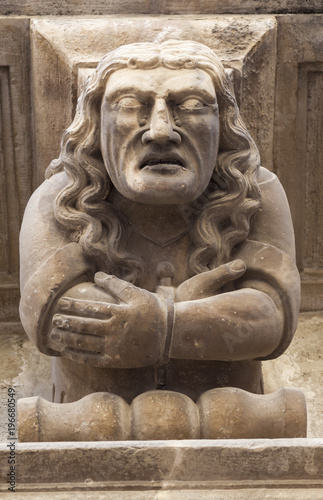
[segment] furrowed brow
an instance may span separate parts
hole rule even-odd
[[[168,97],[177,101],[182,100],[189,97],[195,97],[200,98],[208,103],[213,104],[216,100],[216,95],[212,93],[210,93],[206,88],[200,89],[188,87],[186,88],[185,88],[170,92]]]
[[[114,89],[111,90],[105,97],[107,100],[112,101],[116,100],[123,96],[128,95],[138,96],[140,98],[146,98],[148,94],[148,93],[136,87],[129,85],[131,86],[123,87],[118,87]]]

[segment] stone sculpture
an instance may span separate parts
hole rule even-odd
[[[210,49],[197,42],[172,40],[161,43],[140,43],[121,47],[106,55],[88,81],[80,97],[74,121],[63,135],[60,157],[47,168],[47,179],[33,195],[27,207],[21,232],[21,320],[28,335],[42,353],[53,356],[53,402],[71,405],[42,404],[56,417],[48,420],[58,423],[58,412],[78,415],[83,402],[72,403],[85,397],[86,405],[104,405],[119,430],[111,429],[96,439],[136,439],[212,437],[284,437],[287,430],[270,431],[270,420],[294,422],[293,436],[305,435],[306,415],[304,399],[300,391],[295,390],[269,398],[263,395],[261,361],[279,356],[289,345],[296,328],[299,305],[299,277],[295,264],[293,228],[284,191],[274,174],[261,167],[257,148],[241,119],[230,81],[221,63]],[[224,414],[220,426],[216,409],[223,405],[241,412],[245,425],[240,424],[232,431]],[[26,423],[40,406],[39,398],[20,402],[20,427],[27,437]],[[67,437],[55,431],[52,439],[80,439],[71,430]],[[260,423],[250,424],[255,432],[245,431],[251,419],[256,419],[259,407]],[[50,427],[43,439],[51,440]],[[214,429],[221,427],[225,431],[220,436]]]

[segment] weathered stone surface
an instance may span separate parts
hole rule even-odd
[[[237,500],[237,495],[244,500],[292,500],[321,500],[323,486],[315,476],[304,480],[302,473],[292,479],[284,479],[288,462],[285,451],[273,457],[269,470],[276,471],[280,468],[280,473],[272,476],[272,480],[267,486],[262,475],[259,480],[249,481],[253,467],[247,468],[246,472],[248,476],[245,481],[235,481],[235,468],[230,464],[227,469],[234,475],[224,484],[216,482],[210,485],[199,486],[196,484],[172,483],[170,477],[154,487],[147,483],[145,492],[134,483],[131,491],[122,490],[124,483],[120,484],[102,482],[92,483],[86,473],[84,482],[79,474],[75,475],[75,483],[72,475],[73,467],[69,465],[70,477],[66,482],[57,482],[60,476],[55,466],[49,484],[41,483],[43,476],[46,481],[41,468],[41,449],[60,447],[60,444],[19,445],[34,449],[32,455],[33,459],[39,457],[35,465],[34,473],[29,474],[30,485],[26,487],[18,479],[18,491],[14,494],[15,498],[41,500],[45,498],[62,500],[77,497],[81,499],[142,500],[187,500],[203,499],[208,500],[222,499]],[[287,351],[280,358],[264,363],[264,379],[266,391],[274,391],[284,385],[302,388],[306,396],[308,409],[308,437],[319,437],[323,435],[322,404],[322,395],[323,375],[321,367],[323,354],[322,350],[323,320],[323,313],[302,313],[300,317],[298,328],[293,342]],[[11,499],[13,494],[6,490],[7,459],[6,408],[6,391],[8,386],[17,387],[22,397],[41,394],[49,400],[51,392],[50,369],[50,358],[40,354],[25,336],[1,336],[0,370],[1,386],[1,410],[0,427],[3,455],[0,461],[3,475],[1,497]],[[296,451],[295,455],[300,464],[303,461],[303,470],[321,471],[321,458],[316,462],[316,453],[313,453],[312,439],[302,440],[309,451],[308,458]],[[253,464],[260,459],[261,452],[257,451]],[[52,467],[55,462],[53,457],[47,467]],[[200,456],[198,463],[203,463],[206,459]],[[38,371],[42,365],[46,367],[46,371]],[[106,466],[104,474],[106,482],[108,469]],[[253,448],[255,442],[251,441],[249,446]],[[38,475],[40,483],[36,486]],[[246,466],[245,457],[242,461]],[[24,458],[19,463],[25,463]],[[283,441],[277,440],[278,445]],[[87,459],[83,463],[89,463]],[[268,444],[274,443],[270,440]],[[78,467],[81,462],[79,458]]]
[[[277,391],[282,387],[298,387],[305,393],[307,403],[308,425],[308,438],[317,438],[323,436],[323,396],[322,392],[323,380],[322,364],[323,352],[322,340],[323,330],[323,313],[301,313],[297,331],[291,345],[285,353],[277,359],[266,362],[263,366],[265,393]],[[52,394],[52,389],[50,365],[50,358],[40,353],[25,335],[15,335],[10,334],[1,336],[0,366],[0,395],[1,399],[0,412],[0,441],[4,442],[7,438],[6,426],[7,422],[7,387],[15,387],[19,398],[26,398],[38,395],[50,401]]]
[[[196,404],[185,395],[174,391],[150,391],[142,393],[134,399],[130,406],[120,397],[104,392],[91,394],[76,402],[63,404],[49,402],[42,398],[35,397],[18,400],[18,437],[20,442],[79,441],[155,440],[208,439],[240,439],[306,437],[306,405],[304,394],[298,389],[282,389],[274,393],[265,395],[257,395],[235,388],[218,388],[204,392]]]
[[[134,399],[131,405],[132,417],[132,436],[134,440],[183,439],[198,439],[200,436],[200,421],[198,409],[192,400],[183,394],[170,391],[149,391],[138,396]]]
[[[151,15],[164,14],[170,15],[187,14],[248,14],[271,13],[309,13],[322,12],[322,5],[320,0],[278,0],[270,0],[265,2],[261,0],[203,0],[199,1],[169,0],[162,2],[152,2],[148,0],[138,0],[134,2],[130,0],[93,0],[90,5],[86,3],[80,4],[79,0],[27,0],[23,2],[16,0],[1,0],[0,15],[24,15],[28,16],[47,15],[89,15],[120,14],[124,15],[135,14],[147,14]]]
[[[51,369],[51,360],[37,351],[23,332],[19,334],[12,332],[8,332],[7,334],[1,333],[0,368],[0,442],[6,441],[7,437],[8,411],[7,403],[8,395],[8,388],[14,388],[16,393],[16,399],[29,397],[37,394],[51,401],[52,396]]]
[[[38,397],[23,399],[18,400],[18,436],[20,441],[25,442],[52,441],[94,441],[127,440],[131,438],[131,417],[129,405],[120,397],[107,393],[97,393],[87,396],[77,402],[64,404],[52,403]]]
[[[17,490],[27,498],[33,494],[37,498],[54,498],[71,491],[80,498],[92,498],[91,494],[101,495],[104,491],[105,498],[115,498],[166,499],[227,498],[243,498],[264,499],[318,499],[322,498],[323,478],[322,465],[323,455],[323,441],[319,440],[291,439],[293,440],[274,440],[170,441],[166,443],[161,441],[105,443],[69,443],[19,444],[17,448],[17,463],[19,463]],[[7,466],[5,458],[8,453],[5,446],[1,445],[0,455],[1,459],[1,491],[6,492],[6,480]]]
[[[323,82],[323,48],[322,44],[323,30],[323,16],[278,16],[277,72],[274,155],[277,172],[286,190],[291,209],[295,231],[298,264],[302,277],[302,310],[321,310],[323,306],[323,235],[323,200],[322,196],[323,182],[322,118],[323,108],[322,88]]]
[[[9,329],[14,332],[21,331],[18,312],[19,292],[19,262],[18,247],[19,229],[25,205],[32,191],[32,176],[30,115],[29,68],[29,19],[6,19],[0,18],[0,115],[1,119],[0,136],[0,177],[1,181],[0,202],[0,332],[5,332]]]
[[[134,491],[108,491],[100,492],[102,487],[101,484],[95,491],[83,491],[80,489],[74,489],[71,491],[57,492],[51,491],[47,494],[42,486],[42,492],[23,493],[15,492],[15,498],[20,499],[31,498],[34,500],[42,500],[46,498],[57,500],[63,500],[75,498],[75,493],[80,500],[94,499],[103,500],[197,500],[236,500],[239,493],[239,500],[321,500],[322,496],[322,489],[313,487],[287,488],[276,487],[273,492],[273,487],[267,488],[262,486],[254,488],[245,487],[229,491],[227,487],[225,489],[212,487],[210,492],[206,489],[199,489],[189,490],[185,487],[178,489],[174,488],[170,489],[165,486],[147,491],[138,490]],[[12,498],[12,493],[8,494],[2,494],[2,497],[8,499]]]
[[[308,437],[319,437],[323,436],[323,421],[322,417],[323,411],[323,377],[322,362],[323,356],[322,347],[323,325],[323,312],[316,313],[303,313],[300,315],[297,332],[293,342],[287,351],[278,359],[269,361],[263,364],[264,382],[265,392],[268,393],[279,390],[280,386],[291,387],[298,387],[302,389],[306,397],[307,410],[308,416]]]
[[[292,389],[281,389],[274,393],[263,395],[256,395],[233,388],[210,390],[201,395],[197,403],[200,412],[201,424],[201,439],[238,439],[242,437],[252,439],[261,437],[270,438],[306,437],[306,404],[304,396],[300,390]]]

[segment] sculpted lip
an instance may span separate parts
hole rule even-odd
[[[151,158],[146,160],[141,164],[140,169],[141,170],[145,169],[150,170],[167,169],[179,167],[182,169],[185,169],[184,165],[182,161],[176,158],[168,157],[170,158]]]

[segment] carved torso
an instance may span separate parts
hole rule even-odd
[[[110,369],[87,366],[87,375],[84,377],[84,366],[64,358],[53,357],[55,396],[55,401],[72,401],[92,392],[103,391],[110,391],[122,396],[129,401],[142,392],[158,387],[183,392],[195,400],[204,391],[213,387],[230,386],[239,387],[252,392],[258,393],[262,391],[261,371],[260,362],[251,360],[240,361],[182,360],[171,359],[167,369],[154,366],[131,369]],[[53,200],[66,181],[64,174],[59,174],[41,186],[35,194],[28,210],[33,211],[42,208],[36,231],[25,225],[24,229],[33,236],[23,240],[25,245],[30,246],[29,255],[34,254],[34,260],[29,259],[29,266],[24,266],[23,282],[32,280],[40,263],[44,262],[49,273],[51,260],[57,250],[57,237],[55,233],[59,233],[59,226],[53,215]],[[134,251],[139,251],[147,266],[147,274],[136,285],[154,291],[162,279],[158,275],[158,263],[163,262],[170,263],[175,270],[171,285],[176,287],[188,278],[186,254],[191,243],[188,233],[179,233],[169,245],[159,241],[152,241],[151,235],[147,237],[136,231],[131,231],[127,244]],[[253,222],[249,241],[262,240],[261,249],[275,248],[284,254],[286,259],[293,258],[293,249],[288,232],[284,231],[285,237],[276,237],[276,230],[281,234],[280,225],[285,223],[281,216],[285,202],[277,192],[279,184],[276,177],[262,169],[260,179],[263,201],[263,207]],[[235,257],[246,248],[244,259],[248,254],[248,240],[237,249]],[[263,260],[263,273],[267,274],[266,265],[272,273],[272,264]],[[61,248],[70,245],[67,237],[60,239]],[[286,268],[280,280],[285,281],[287,272]],[[70,281],[75,270],[70,269]],[[92,260],[93,273],[97,270]],[[71,385],[71,380],[80,380]],[[276,196],[276,204],[271,203]],[[276,220],[272,219],[277,212]]]

